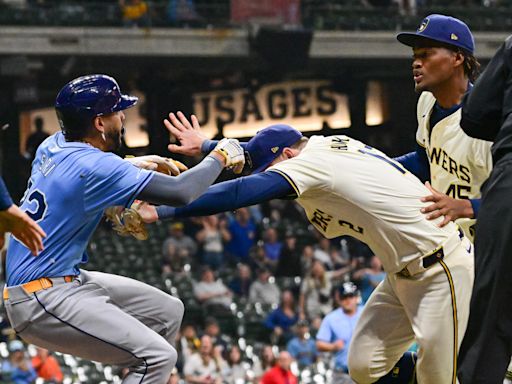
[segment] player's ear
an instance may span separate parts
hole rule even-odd
[[[290,159],[294,157],[295,157],[295,153],[293,149],[288,147],[285,147],[282,152],[285,158],[286,159]]]
[[[93,125],[95,129],[102,133],[105,131],[104,121],[103,120],[101,116],[96,116],[93,120]]]
[[[464,54],[460,51],[456,51],[455,54],[455,64],[458,65],[463,65],[465,58]]]

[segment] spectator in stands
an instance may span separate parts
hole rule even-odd
[[[253,366],[253,370],[255,378],[255,382],[259,383],[259,380],[263,375],[266,372],[274,366],[276,362],[274,352],[272,346],[267,344],[261,349],[258,360],[256,360]]]
[[[214,352],[213,343],[209,335],[203,335],[201,338],[201,344],[199,353],[193,354],[185,363],[183,371],[187,383],[194,384],[222,384],[222,372],[226,370],[226,363],[220,356]]]
[[[253,282],[251,274],[251,270],[248,265],[241,263],[237,266],[238,275],[230,281],[228,285],[229,289],[236,295],[241,298],[248,298],[250,290],[251,285]]]
[[[313,319],[316,317],[323,317],[328,313],[332,311],[332,293],[333,281],[342,277],[350,271],[350,266],[333,271],[326,271],[323,263],[318,260],[314,260],[309,271],[303,280],[301,285],[301,289],[299,299],[299,311],[301,319]]]
[[[293,232],[288,231],[285,236],[285,241],[280,253],[276,269],[275,276],[278,277],[289,277],[302,276],[303,272],[300,253],[297,247],[297,239]]]
[[[198,352],[200,347],[200,341],[197,335],[196,329],[193,324],[183,324],[181,331],[181,335],[178,342],[178,346],[179,354],[183,359],[185,361],[194,353]]]
[[[228,224],[228,229],[231,234],[231,241],[227,244],[226,249],[235,263],[236,262],[240,262],[249,263],[249,250],[255,245],[257,237],[257,229],[256,225],[251,217],[250,212],[248,208],[239,208],[235,214],[235,218],[230,220]]]
[[[334,353],[333,370],[334,378],[333,382],[340,383],[353,383],[348,374],[348,351],[355,327],[362,311],[362,307],[358,306],[358,296],[357,287],[351,282],[346,282],[337,289],[336,294],[336,298],[339,308],[327,315],[323,320],[316,336],[316,342],[318,351]]]
[[[297,384],[298,382],[297,377],[293,374],[291,370],[291,366],[293,359],[288,351],[281,351],[279,354],[276,365],[271,369],[264,374],[261,381],[261,384]]]
[[[201,280],[194,285],[194,294],[198,302],[202,304],[206,309],[212,313],[216,311],[224,312],[228,310],[230,306],[232,293],[223,283],[220,279],[216,280],[213,272],[209,267],[204,266],[201,271]]]
[[[278,287],[273,280],[273,278],[271,282],[271,275],[268,269],[263,268],[258,270],[258,278],[252,284],[250,288],[249,295],[249,302],[253,304],[258,303],[265,305],[277,305],[279,302],[280,291]]]
[[[272,331],[270,338],[273,343],[283,345],[293,337],[292,327],[298,320],[298,315],[293,294],[291,290],[284,290],[282,294],[280,306],[268,315],[264,322],[265,326]]]
[[[63,379],[63,375],[59,364],[56,358],[52,356],[48,350],[43,348],[38,347],[36,348],[37,354],[32,359],[32,365],[36,372],[38,377],[43,379],[47,382],[56,383],[62,383]]]
[[[330,240],[322,236],[318,236],[318,242],[314,248],[314,258],[320,261],[329,269],[333,268],[331,257],[331,245]]]
[[[245,368],[242,363],[242,353],[240,349],[237,345],[231,345],[227,350],[226,356],[227,368],[223,378],[225,384],[236,384],[245,382],[247,378],[247,373]]]
[[[9,383],[18,384],[31,384],[35,382],[37,375],[31,363],[30,359],[28,359],[25,353],[25,348],[23,344],[20,340],[13,340],[8,343],[9,359],[2,363],[1,370],[2,380]]]
[[[265,252],[265,256],[268,264],[274,272],[277,265],[283,244],[279,241],[277,229],[273,228],[269,228],[265,231],[264,238],[263,248]]]
[[[303,248],[301,258],[302,265],[302,269],[304,272],[310,270],[312,264],[315,258],[314,255],[314,247],[311,245],[307,245]],[[305,275],[300,275],[303,276]]]
[[[195,6],[194,0],[169,0],[167,8],[167,13],[168,21],[174,26],[178,26],[182,27],[192,25],[198,22],[200,19],[196,11]]]
[[[205,319],[204,327],[205,325],[204,334],[210,336],[213,344],[214,348],[218,350],[218,352],[222,354],[227,350],[228,344],[227,340],[224,339],[218,322],[214,317],[210,316]]]
[[[358,270],[354,272],[352,276],[354,280],[360,281],[360,286],[362,303],[365,304],[373,291],[381,281],[383,281],[385,277],[385,273],[382,268],[382,264],[379,258],[374,255],[370,260],[370,268],[363,268]]]
[[[149,8],[146,1],[138,0],[119,0],[120,5],[123,19],[123,24],[128,27],[150,27],[150,22]]]
[[[315,341],[310,337],[309,330],[309,324],[307,320],[299,320],[296,326],[296,336],[289,341],[287,345],[287,349],[290,354],[298,363],[301,368],[309,366],[316,362],[318,354]]]
[[[36,151],[40,144],[49,136],[44,130],[44,121],[39,115],[34,119],[35,131],[28,138],[26,142],[26,146],[25,153],[24,157],[30,161],[34,159]]]
[[[202,228],[196,235],[196,240],[202,247],[202,262],[215,270],[219,268],[224,262],[224,242],[227,242],[231,240],[231,235],[226,227],[226,223],[223,219],[220,223],[217,215],[202,217]]]
[[[169,227],[169,237],[164,241],[162,249],[163,249],[163,272],[166,273],[182,271],[184,265],[192,262],[192,258],[196,255],[197,249],[197,245],[193,239],[184,233],[184,224],[181,222],[174,222]]]

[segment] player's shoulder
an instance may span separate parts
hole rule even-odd
[[[435,97],[432,93],[427,91],[423,91],[418,98],[417,107],[418,114],[422,114],[426,113],[432,109],[436,101]]]

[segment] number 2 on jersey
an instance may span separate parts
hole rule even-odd
[[[29,180],[27,189],[21,201],[22,205],[26,200],[26,203],[36,207],[33,209],[27,208],[26,211],[27,215],[32,219],[37,222],[43,219],[46,213],[47,209],[47,204],[45,194],[41,191],[37,189],[31,191],[32,184],[32,180]]]

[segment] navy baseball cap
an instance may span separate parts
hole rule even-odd
[[[276,124],[265,128],[257,132],[257,133],[254,137],[250,139],[246,146],[247,157],[247,161],[253,173],[257,173],[266,169],[282,152],[285,147],[289,147],[299,141],[303,136],[301,132],[288,125],[280,124]]]
[[[474,53],[474,38],[468,26],[459,19],[449,16],[437,14],[431,14],[422,21],[416,32],[407,32],[399,33],[396,37],[399,42],[408,46],[414,47],[423,41],[432,40],[460,48],[472,54]]]
[[[340,296],[340,297],[344,298],[345,297],[355,296],[358,294],[358,290],[356,285],[353,282],[349,281],[344,283],[338,287],[338,292]]]

